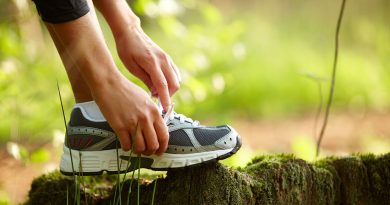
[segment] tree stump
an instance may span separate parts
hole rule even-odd
[[[378,204],[390,204],[390,154],[376,156],[371,154],[363,155],[356,155],[345,157],[329,157],[313,163],[309,163],[286,154],[261,156],[254,159],[244,168],[232,169],[218,163],[208,164],[200,166],[172,171],[168,172],[166,177],[157,179],[157,187],[155,195],[155,204],[181,205],[240,204]],[[61,175],[57,172],[35,179],[29,193],[29,198],[26,204],[65,204],[68,195],[69,204],[73,204],[74,186],[72,179]],[[81,192],[81,202],[91,204],[109,204],[113,202],[116,189],[110,189],[106,196],[101,196],[87,192]],[[151,204],[154,182],[140,185],[140,204]],[[126,204],[128,191],[131,180],[123,181],[122,198],[122,204]],[[132,191],[130,196],[131,204],[137,204],[137,181],[133,181],[132,186]]]

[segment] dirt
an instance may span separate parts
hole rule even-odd
[[[322,150],[328,154],[334,154],[341,155],[356,152],[362,152],[375,151],[375,148],[367,142],[377,141],[379,145],[386,145],[382,151],[390,152],[390,112],[349,112],[345,113],[332,114],[329,123],[326,134],[323,140]],[[255,151],[274,153],[277,152],[291,152],[291,143],[298,137],[305,137],[314,141],[314,122],[313,115],[306,115],[281,119],[253,120],[243,119],[235,120],[232,124],[237,130],[243,138],[244,146]],[[5,192],[12,204],[17,204],[23,202],[26,198],[32,180],[46,171],[58,166],[60,154],[60,148],[54,148],[50,143],[43,146],[51,153],[51,158],[49,162],[37,164],[35,163],[28,163],[15,160],[7,151],[4,145],[1,146],[0,155],[2,162],[0,165],[0,191]]]
[[[323,151],[329,154],[345,154],[359,152],[375,152],[375,145],[379,144],[383,145],[380,151],[390,151],[390,146],[385,150],[387,145],[390,145],[390,112],[371,112],[367,113],[357,112],[352,112],[348,113],[336,113],[331,115],[321,147]],[[285,119],[263,120],[252,121],[248,120],[239,120],[234,122],[233,125],[243,137],[244,143],[254,150],[273,152],[290,152],[292,141],[298,137],[307,138],[315,144],[317,136],[314,136],[314,119],[313,115],[302,116]],[[317,124],[317,134],[320,129],[320,123]]]
[[[22,203],[26,199],[32,180],[43,173],[50,171],[54,168],[58,167],[59,154],[58,149],[55,148],[50,144],[42,146],[50,152],[51,156],[49,161],[44,163],[33,163],[26,161],[21,161],[17,160],[8,153],[5,146],[1,146],[0,155],[1,162],[0,169],[1,170],[0,177],[0,192],[4,191],[11,204],[17,204]]]

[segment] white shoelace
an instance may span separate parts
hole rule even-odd
[[[186,123],[191,123],[192,126],[198,126],[200,124],[199,121],[194,120],[182,114],[179,114],[175,112],[171,112],[173,113],[170,113],[169,118],[168,116],[169,120],[172,120],[176,118],[177,119],[179,119],[179,121],[181,124]]]
[[[173,101],[168,111],[165,113],[162,111],[163,121],[164,119],[165,123],[168,123],[168,119],[169,120],[179,119],[179,123],[182,124],[187,123],[191,123],[192,126],[197,126],[201,123],[200,122],[192,119],[182,114],[177,114],[179,113],[174,112],[174,103]],[[158,98],[157,102],[157,106],[161,109],[160,110],[163,110],[161,102]],[[150,96],[152,96],[151,94],[150,92]]]
[[[177,114],[179,113],[174,112],[174,104],[173,102],[170,108],[167,113],[164,114],[164,120],[167,124],[168,120],[170,120],[179,119],[179,121],[181,124],[186,123],[191,123],[192,126],[198,126],[200,124],[199,121],[194,120],[182,114]]]

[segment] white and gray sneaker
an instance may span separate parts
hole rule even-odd
[[[148,156],[140,155],[140,164],[137,163],[138,155],[129,151],[125,152],[120,148],[120,144],[114,132],[107,122],[94,102],[88,102],[75,105],[73,110],[67,128],[67,133],[60,165],[60,171],[66,175],[100,175],[105,171],[111,174],[128,172],[139,168],[138,167],[156,170],[167,170],[174,169],[207,163],[227,158],[237,152],[241,145],[241,140],[239,135],[232,127],[225,125],[213,127],[200,125],[200,123],[182,115],[174,112],[161,116],[166,119],[169,132],[169,141],[167,151],[160,156],[154,155]]]

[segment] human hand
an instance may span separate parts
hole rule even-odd
[[[126,151],[132,148],[132,144],[134,143],[133,150],[135,153],[148,155],[155,154],[160,154],[164,153],[168,145],[169,134],[166,126],[155,103],[151,99],[147,93],[139,87],[129,81],[121,75],[117,75],[120,76],[103,83],[98,86],[91,89],[92,94],[101,111],[117,135],[120,141],[122,149]],[[135,134],[135,138],[131,137]]]
[[[177,67],[169,56],[144,33],[140,26],[131,26],[126,29],[123,29],[120,35],[115,35],[116,43],[119,56],[129,71],[143,81],[148,87],[152,93],[152,96],[159,97],[165,111],[167,111],[171,103],[170,98],[180,87],[180,83],[181,79],[179,71]]]
[[[169,56],[144,33],[141,27],[139,18],[133,13],[126,0],[113,0],[109,1],[103,0],[94,0],[95,5],[103,15],[110,27],[115,39],[119,56],[129,71],[142,80],[148,87],[154,96],[159,97],[165,112],[170,108],[170,96],[174,94],[179,88],[181,79],[177,68]]]

